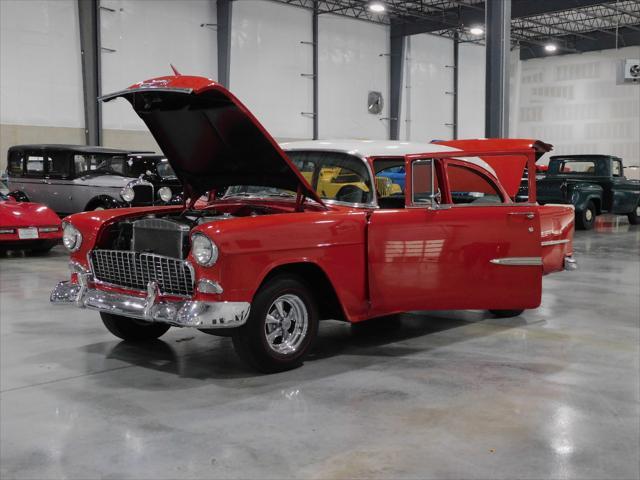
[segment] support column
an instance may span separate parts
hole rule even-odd
[[[455,31],[453,39],[453,109],[453,139],[458,140],[458,128],[459,118],[458,111],[459,89],[459,32]]]
[[[216,4],[217,14],[217,44],[218,66],[218,82],[229,89],[230,71],[230,56],[231,38],[232,0],[217,0]]]
[[[79,19],[79,25],[83,87],[83,97],[85,120],[85,144],[90,145],[102,145],[102,128],[101,103],[97,100],[101,93],[101,67],[100,56],[101,52],[100,41],[100,21],[98,0],[77,0]]]
[[[405,50],[405,38],[402,34],[399,27],[392,24],[390,28],[390,98],[389,107],[390,113],[389,126],[389,139],[394,140],[399,140],[401,104],[402,98],[403,77]]]
[[[319,103],[319,84],[318,73],[319,75],[318,48],[319,36],[318,31],[319,9],[318,0],[314,0],[314,4],[312,22],[312,41],[313,85],[313,140],[317,140],[319,137],[319,111],[318,107]]]
[[[491,1],[485,2],[486,60],[486,96],[485,119],[485,134],[487,138],[508,137],[509,117],[509,87],[511,11],[511,0]]]

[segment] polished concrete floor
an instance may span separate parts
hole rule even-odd
[[[313,357],[299,370],[270,376],[257,375],[245,369],[236,358],[229,340],[175,328],[158,342],[142,347],[123,344],[104,330],[95,313],[48,305],[48,293],[55,282],[67,275],[66,256],[60,247],[47,257],[0,257],[1,411],[0,478],[104,478],[169,479],[180,478],[306,478],[325,479],[370,478],[539,478],[614,479],[639,478],[640,436],[639,359],[640,229],[621,222],[601,223],[599,231],[577,233],[575,242],[580,271],[545,277],[543,306],[516,319],[497,319],[482,311],[405,314],[399,321],[354,331],[339,322],[324,322]]]

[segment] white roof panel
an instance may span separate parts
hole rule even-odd
[[[300,141],[281,143],[280,145],[283,150],[306,150],[335,151],[357,155],[362,157],[379,156],[401,156],[413,154],[447,152],[454,152],[459,150],[451,147],[424,142],[412,142],[385,140],[345,140],[337,139],[335,140],[322,140]]]

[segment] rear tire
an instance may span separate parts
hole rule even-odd
[[[282,275],[269,280],[255,295],[246,324],[238,328],[236,334],[232,337],[234,348],[242,360],[258,371],[264,373],[273,373],[289,370],[300,366],[309,352],[317,335],[318,327],[318,311],[315,300],[308,287],[299,277],[292,275]]]
[[[597,210],[595,205],[593,201],[588,201],[586,208],[582,211],[576,212],[576,228],[580,230],[590,230],[593,228],[597,214]]]
[[[630,224],[635,225],[636,225],[640,224],[640,202],[636,207],[634,211],[628,214],[628,219]]]
[[[146,322],[118,315],[101,312],[100,315],[105,327],[114,335],[126,341],[135,342],[142,342],[157,339],[169,330],[170,326],[165,324]]]
[[[510,318],[515,317],[520,315],[524,312],[524,308],[520,310],[489,310],[490,313],[499,318]]]

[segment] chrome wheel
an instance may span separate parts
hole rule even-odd
[[[587,221],[591,221],[593,217],[593,212],[589,209],[587,209],[585,213],[585,217]]]
[[[636,207],[636,216],[640,217],[640,205]]]
[[[271,350],[279,354],[287,355],[295,353],[300,347],[306,337],[309,326],[309,315],[305,304],[300,297],[293,294],[284,294],[276,299],[268,309],[264,326],[267,343]]]

